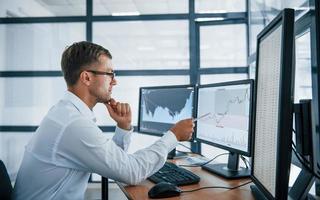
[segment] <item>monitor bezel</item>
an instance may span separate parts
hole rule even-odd
[[[312,16],[311,29],[310,27],[311,37],[311,48],[312,82],[312,99],[313,115],[314,121],[312,121],[312,125],[313,153],[313,169],[316,174],[320,177],[320,136],[319,132],[320,118],[320,94],[319,90],[320,82],[320,66],[319,68],[320,60],[320,20],[320,0],[314,0],[314,10],[311,10],[313,15]]]
[[[141,125],[141,117],[142,111],[141,107],[142,95],[142,90],[145,89],[180,89],[185,88],[183,89],[189,88],[193,88],[193,105],[192,114],[192,118],[194,118],[195,114],[195,109],[196,103],[195,105],[196,90],[196,86],[191,84],[187,84],[189,85],[174,85],[156,86],[151,86],[141,87],[139,88],[139,92],[138,117],[138,126],[137,124],[138,129],[138,133],[155,136],[161,137],[163,136],[165,132],[161,133],[150,132],[141,130],[140,123]],[[192,139],[189,141],[193,141],[195,133],[193,133]]]
[[[312,10],[310,10],[306,13],[295,22],[295,44],[298,38],[299,38],[309,31],[310,33],[310,53],[311,59],[313,59],[312,50],[312,38],[312,21],[313,14]],[[298,159],[295,154],[292,154],[292,164],[300,168],[302,168],[302,165]],[[299,66],[295,65],[295,69],[297,69],[297,67]],[[310,68],[312,68],[312,64],[311,62]],[[295,53],[295,59],[296,57],[296,51]],[[296,102],[294,103],[299,103],[297,102]],[[295,60],[296,62],[296,59]],[[313,127],[313,124],[312,125]]]
[[[211,88],[225,86],[245,85],[249,85],[250,87],[250,96],[249,117],[248,138],[248,146],[247,151],[244,151],[230,147],[226,146],[216,143],[198,138],[197,133],[197,122],[195,128],[196,126],[195,132],[196,132],[195,136],[195,140],[213,146],[239,154],[246,156],[251,156],[252,150],[252,138],[253,140],[252,133],[252,110],[253,100],[254,84],[253,86],[254,81],[251,79],[244,79],[246,80],[233,81],[216,83],[212,84],[199,85],[197,88],[197,104],[195,112],[196,118],[198,114],[198,109],[199,103],[198,105],[199,97],[199,89],[204,88]]]
[[[267,26],[258,34],[257,39],[256,66],[256,74],[253,111],[253,132],[255,138],[255,127],[256,117],[255,113],[256,109],[257,86],[259,77],[258,78],[259,66],[258,68],[259,60],[259,46],[262,39],[263,39],[271,33],[282,24],[281,37],[282,37],[281,44],[281,59],[280,63],[281,67],[280,72],[280,85],[278,122],[277,141],[276,172],[275,197],[268,191],[254,174],[254,164],[255,166],[254,151],[255,145],[253,141],[252,172],[251,178],[260,191],[269,199],[280,199],[287,198],[288,194],[289,174],[290,174],[291,154],[292,128],[292,109],[294,100],[293,96],[294,90],[294,58],[293,54],[294,42],[294,9],[285,9],[272,20],[268,26]],[[292,34],[286,34],[291,31]]]

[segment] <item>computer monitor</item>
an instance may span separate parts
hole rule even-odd
[[[199,86],[197,94],[197,117],[199,118],[196,123],[196,140],[220,148],[230,151],[228,164],[207,164],[202,167],[204,169],[222,176],[226,178],[237,178],[250,176],[250,171],[246,168],[239,168],[239,154],[247,156],[251,156],[251,140],[252,136],[251,131],[251,114],[252,106],[253,80],[247,80],[212,84]]]
[[[313,133],[313,138],[314,146],[313,144],[314,160],[314,172],[320,177],[320,135],[319,131],[320,123],[320,94],[319,90],[320,84],[320,0],[314,0],[315,5],[314,16],[312,24],[313,30],[311,37],[312,44],[311,48],[312,54],[312,77],[313,109],[314,113],[313,114],[314,118]],[[320,179],[316,179],[316,194],[320,196]]]
[[[168,86],[148,87],[144,87],[140,88],[139,107],[138,128],[138,132],[158,136],[162,136],[164,132],[168,131],[175,123],[183,119],[192,118],[194,114],[194,100],[195,90],[194,86],[188,85],[178,85],[174,86]]]
[[[314,192],[310,189],[312,188],[315,178],[313,174],[314,166],[314,157],[313,140],[312,136],[315,131],[314,120],[314,116],[316,109],[313,108],[314,101],[312,99],[312,90],[316,94],[316,89],[312,87],[312,72],[316,71],[312,67],[312,60],[314,60],[316,56],[314,55],[316,42],[311,42],[311,37],[315,37],[314,23],[313,25],[314,11],[315,10],[311,9],[297,20],[295,22],[295,71],[294,112],[294,127],[292,155],[292,162],[295,166],[291,166],[289,186],[289,198],[293,200],[304,199],[308,199],[308,195]],[[312,49],[311,46],[315,46]]]
[[[255,184],[251,189],[256,198],[260,196],[269,199],[288,199],[288,187],[291,159],[292,129],[292,115],[294,86],[293,82],[294,72],[293,60],[294,56],[294,9],[284,9],[281,13],[264,28],[257,38],[257,52],[256,69],[255,92],[255,97],[253,109],[254,117],[253,123],[254,137],[253,149],[252,172],[252,178]]]
[[[294,127],[295,131],[293,135],[293,141],[296,146],[297,151],[301,149],[301,153],[305,156],[312,154],[310,150],[313,145],[307,144],[312,140],[310,140],[312,133],[311,131],[304,131],[299,128],[304,127],[303,121],[309,114],[302,113],[305,109],[300,108],[300,100],[312,99],[312,97],[311,58],[311,11],[308,11],[307,13],[298,19],[295,23],[295,76],[294,103],[296,104],[294,108]],[[292,164],[300,168],[303,166],[293,152],[292,157]],[[300,129],[301,131],[296,130]]]

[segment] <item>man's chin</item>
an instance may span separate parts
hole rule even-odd
[[[109,97],[102,98],[98,100],[98,103],[106,103],[110,101],[111,100],[111,96],[107,96]]]

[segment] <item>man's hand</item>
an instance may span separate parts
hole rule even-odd
[[[191,139],[192,138],[192,134],[194,130],[193,131],[194,126],[193,119],[184,119],[186,120],[182,120],[176,123],[170,130],[171,131],[174,133],[178,141],[186,141]]]
[[[128,130],[132,129],[131,128],[131,123],[132,117],[130,105],[127,103],[122,103],[118,102],[111,98],[111,100],[105,104],[109,113],[111,117],[112,118],[117,122],[117,126],[120,128]]]

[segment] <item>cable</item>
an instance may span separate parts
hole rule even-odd
[[[312,171],[314,170],[311,170],[309,166],[306,165],[304,161],[303,162],[301,157],[300,159],[300,156],[296,151],[294,148],[292,148],[296,156],[305,169],[314,176],[319,179],[320,179],[320,176],[319,176]]]
[[[217,158],[223,155],[227,155],[230,153],[224,153],[220,154],[211,159],[206,162],[201,164],[197,164],[185,165],[180,165],[178,166],[187,167],[201,167],[211,162]]]
[[[193,152],[187,151],[176,150],[178,149],[175,150],[178,152],[188,154]]]
[[[251,166],[249,162],[244,156],[240,155],[240,157],[244,163],[247,169],[250,167],[251,169]],[[249,165],[249,166],[248,167],[248,165]]]
[[[191,148],[181,143],[178,143],[178,145],[179,145],[189,150],[190,150],[190,152],[182,151],[176,149],[176,151],[183,153],[189,154],[187,153],[192,153],[192,152]]]
[[[178,166],[185,167],[201,167],[211,162],[217,158],[223,155],[230,154],[228,153],[223,153],[221,154],[220,154],[206,162],[201,164],[198,164],[184,165],[183,164],[181,165]],[[244,157],[241,154],[240,157],[244,163],[247,169],[250,167],[251,168],[250,162]]]
[[[297,151],[295,147],[294,146],[293,144],[292,149],[294,152],[295,150],[295,154],[297,158],[299,156],[300,159],[303,160],[304,163],[308,163],[306,164],[309,165],[311,164],[309,160],[308,160],[298,152]]]
[[[296,150],[293,149],[294,152],[296,156],[305,169],[314,176],[319,179],[320,179],[320,176],[319,176],[312,171],[309,166],[306,165],[304,161],[302,161],[302,160],[296,151]]]
[[[308,164],[310,164],[310,161],[306,159],[305,158],[305,157],[295,150],[298,148],[296,148],[296,144],[292,141],[292,147],[293,145],[292,149],[294,149],[298,155],[299,155],[301,159],[303,159],[304,162]]]
[[[243,184],[233,187],[216,186],[213,186],[203,187],[191,190],[185,190],[181,191],[181,193],[188,192],[192,192],[204,189],[214,189],[212,188],[219,189],[226,189],[231,190],[239,188],[246,185],[250,183],[252,183],[252,181],[248,181],[250,182],[247,182]]]
[[[199,155],[203,157],[206,157],[200,153],[196,153],[192,152],[191,148],[181,143],[177,143],[180,145],[184,147],[185,147],[185,148],[190,150],[190,152],[188,152],[177,150],[176,151],[183,153],[191,153]]]
[[[191,151],[191,148],[181,143],[177,143],[180,145]]]

